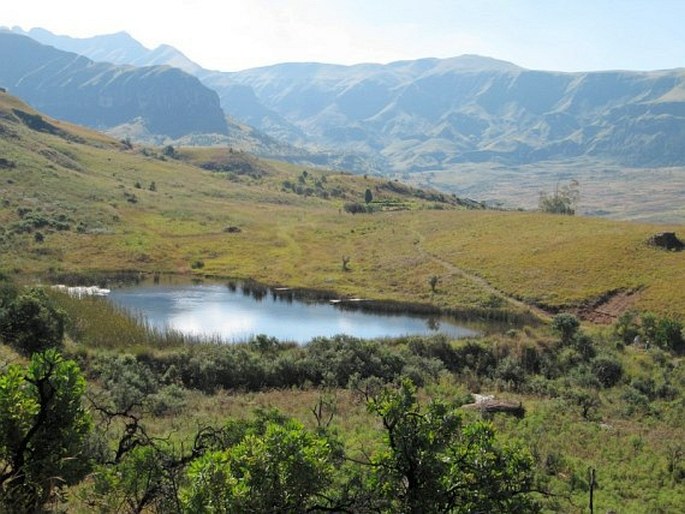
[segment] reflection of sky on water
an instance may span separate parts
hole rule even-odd
[[[295,301],[289,302],[266,296],[260,302],[239,290],[233,291],[223,285],[158,285],[126,288],[111,291],[111,300],[129,309],[142,314],[151,325],[161,328],[171,328],[193,335],[218,335],[226,341],[246,340],[257,334],[266,334],[282,340],[305,342],[317,336],[331,336],[343,333],[362,338],[395,337],[411,334],[428,334],[443,333],[453,337],[463,337],[475,334],[471,330],[455,325],[447,320],[421,317],[374,314],[359,311],[341,310],[329,304],[306,304]]]

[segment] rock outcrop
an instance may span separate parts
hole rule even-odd
[[[648,241],[650,245],[667,250],[676,251],[682,251],[685,247],[685,243],[679,240],[674,232],[661,232],[651,236]]]

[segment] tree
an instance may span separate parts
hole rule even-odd
[[[27,369],[17,365],[10,365],[0,378],[0,504],[9,507],[11,511],[36,511],[50,499],[56,490],[65,484],[73,483],[82,477],[87,468],[82,455],[83,443],[91,428],[91,420],[82,405],[82,397],[85,391],[85,381],[76,363],[65,359],[53,348],[43,353],[34,354]]]
[[[365,198],[365,203],[367,204],[371,203],[373,199],[373,195],[371,190],[368,187],[365,191],[364,200]]]
[[[195,513],[219,513],[306,512],[316,503],[318,494],[331,483],[334,467],[335,453],[327,438],[309,432],[298,422],[290,420],[281,425],[272,421],[267,422],[260,434],[257,430],[246,434],[239,443],[226,450],[208,452],[191,463],[188,472],[189,485],[181,496],[185,511]]]
[[[670,350],[676,353],[683,353],[685,350],[685,338],[683,334],[683,325],[679,320],[668,317],[658,319],[655,332],[655,343],[665,349]]]
[[[177,152],[173,146],[172,145],[168,145],[163,148],[162,153],[165,157],[171,158],[174,159],[178,157]]]
[[[554,316],[552,320],[552,329],[560,336],[562,345],[569,345],[577,333],[580,327],[580,322],[575,315],[568,313],[561,313]]]
[[[0,338],[5,342],[11,345],[18,351],[28,355],[53,347],[60,346],[63,339],[66,314],[61,309],[57,308],[42,289],[32,288],[18,295],[10,301],[6,299],[0,306]]]
[[[379,416],[385,429],[386,449],[373,457],[370,463],[373,468],[371,485],[384,501],[382,511],[424,514],[441,513],[502,512],[537,512],[537,506],[528,493],[532,486],[532,458],[521,449],[501,447],[496,443],[492,426],[484,422],[463,425],[457,406],[434,400],[425,409],[421,409],[416,398],[416,388],[408,381],[404,381],[397,390],[386,389],[368,403],[370,411]]]
[[[572,180],[569,184],[560,188],[558,182],[552,194],[541,193],[539,200],[539,208],[544,212],[553,214],[574,215],[576,205],[580,197],[579,184],[576,180]]]

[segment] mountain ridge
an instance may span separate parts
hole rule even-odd
[[[234,72],[219,72],[198,68],[193,72],[206,86],[216,91],[224,111],[237,119],[282,142],[315,151],[330,150],[358,156],[356,171],[403,173],[450,170],[462,164],[484,162],[512,166],[556,160],[587,158],[635,167],[661,167],[685,165],[685,150],[680,143],[685,136],[685,68],[649,71],[556,72],[526,69],[505,61],[469,54],[447,59],[428,58],[381,64],[367,63],[348,65],[312,63],[286,63]],[[171,61],[182,54],[173,48],[157,54],[140,46],[136,60],[154,59]],[[116,47],[116,35],[96,39],[100,43]]]
[[[29,37],[0,31],[0,59],[4,63],[0,71],[0,84],[51,116],[100,129],[114,127],[141,117],[151,132],[177,137],[191,133],[227,133],[226,121],[215,92],[203,86],[197,78],[171,66],[150,66],[141,68],[130,65],[115,65],[95,62],[86,57],[39,43]]]

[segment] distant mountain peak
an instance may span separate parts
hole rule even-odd
[[[484,70],[513,71],[519,71],[523,69],[517,65],[510,62],[490,57],[477,55],[478,54],[464,54],[462,55],[440,60],[444,63],[449,64],[455,68],[453,69]]]
[[[20,33],[0,32],[0,85],[25,99],[38,109],[54,117],[102,129],[120,125],[138,117],[143,117],[151,133],[178,137],[191,133],[227,133],[227,127],[217,94],[201,84],[197,78],[181,70],[165,66],[140,68],[129,65],[117,65],[106,62],[94,62],[88,58],[44,44]]]

